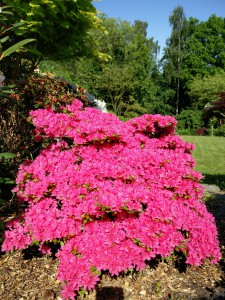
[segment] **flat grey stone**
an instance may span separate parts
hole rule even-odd
[[[216,185],[202,184],[202,185],[204,188],[206,192],[213,193],[219,193],[220,192],[220,188],[217,186]]]

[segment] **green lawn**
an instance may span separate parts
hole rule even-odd
[[[225,190],[225,137],[198,136],[182,136],[183,140],[195,145],[195,149],[192,154],[195,159],[196,163],[196,169],[203,174],[205,178],[203,182],[211,184],[215,184],[219,185],[221,189]]]

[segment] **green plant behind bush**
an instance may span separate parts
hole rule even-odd
[[[214,129],[214,135],[217,136],[225,137],[225,124],[222,125]]]
[[[198,110],[194,110],[188,109],[189,110],[184,110],[177,116],[178,124],[178,133],[181,135],[190,135],[195,134],[197,129],[203,125],[202,118],[202,111]]]

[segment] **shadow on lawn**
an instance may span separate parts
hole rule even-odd
[[[222,193],[216,193],[207,198],[205,203],[208,210],[208,211],[212,213],[215,218],[217,228],[218,232],[218,237],[220,242],[220,246],[222,257],[219,263],[220,267],[222,270],[224,274],[221,282],[217,284],[213,290],[213,295],[212,299],[216,300],[220,300],[225,299],[225,234],[224,236],[225,228],[225,194],[224,192]],[[225,181],[225,176],[221,175],[220,176],[219,181],[221,178]],[[209,183],[213,184],[211,177]],[[216,177],[219,175],[215,175],[215,180],[219,179]],[[215,184],[219,186],[219,185],[216,180]],[[223,190],[225,190],[225,187],[223,187]]]
[[[224,174],[206,174],[204,173],[202,174],[204,177],[202,181],[205,184],[212,184],[217,185],[220,189],[225,191],[225,167],[224,170]]]

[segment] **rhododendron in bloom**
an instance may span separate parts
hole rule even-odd
[[[76,100],[71,104],[61,108],[57,112],[50,108],[35,110],[30,113],[35,127],[36,138],[46,140],[48,144],[33,161],[27,161],[20,167],[16,181],[17,185],[15,189],[19,201],[27,203],[27,208],[19,218],[9,222],[2,250],[23,249],[34,243],[39,243],[40,250],[44,253],[51,251],[50,245],[52,241],[60,243],[60,248],[56,255],[59,261],[58,277],[64,284],[62,294],[65,299],[73,299],[81,287],[86,290],[94,288],[102,270],[108,270],[113,276],[129,269],[143,269],[147,261],[159,255],[168,258],[177,248],[184,253],[188,264],[198,266],[208,260],[216,264],[220,257],[220,252],[214,218],[200,201],[204,190],[200,183],[201,175],[194,170],[195,163],[191,155],[193,147],[175,135],[176,120],[171,116],[147,115],[122,122],[115,115],[101,112],[93,108],[82,108],[82,103]]]

